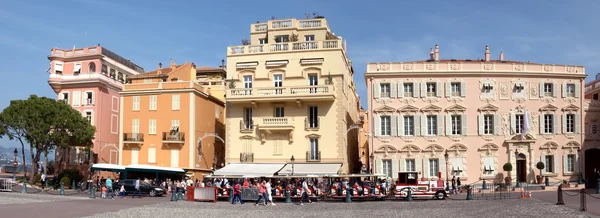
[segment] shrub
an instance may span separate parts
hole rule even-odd
[[[509,172],[507,171],[512,171],[512,165],[511,163],[507,163],[503,165],[503,170]]]
[[[544,163],[540,161],[540,163],[539,161],[536,165],[536,168],[540,170],[544,169],[545,167]]]
[[[66,177],[69,178],[70,181],[68,182],[75,181],[81,181],[83,177],[77,170],[73,169],[65,169],[58,174],[57,178],[61,178],[61,182],[62,182],[62,178]],[[68,183],[64,185],[70,185],[70,183]]]
[[[71,182],[71,180],[67,177],[62,177],[60,181],[60,182],[66,186],[69,186]]]
[[[33,184],[36,184],[40,182],[41,180],[41,174],[39,174],[35,176]]]

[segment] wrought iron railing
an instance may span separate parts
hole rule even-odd
[[[123,133],[123,141],[128,142],[142,142],[144,141],[144,137],[143,133]]]

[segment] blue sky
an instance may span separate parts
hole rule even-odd
[[[3,62],[0,73],[5,78],[1,80],[0,109],[8,106],[11,99],[25,98],[29,95],[54,96],[54,91],[47,85],[49,62],[46,58],[52,47],[70,48],[100,44],[149,70],[154,70],[159,62],[168,63],[170,57],[180,63],[191,61],[197,65],[218,66],[221,59],[226,59],[226,46],[241,45],[241,40],[249,38],[250,24],[259,21],[267,21],[272,15],[278,18],[303,17],[305,13],[316,12],[326,17],[333,32],[347,40],[347,50],[356,72],[355,78],[359,95],[366,96],[366,91],[363,74],[367,62],[420,60],[428,58],[429,48],[439,43],[441,59],[483,58],[484,48],[489,44],[493,59],[498,59],[498,54],[502,49],[507,60],[514,60],[562,64],[584,65],[590,81],[600,69],[600,14],[596,12],[600,5],[600,1],[593,0],[561,1],[557,0],[499,1],[434,0],[424,1],[369,1],[343,0],[320,1],[314,0],[292,1],[194,1],[172,0],[168,1],[102,0],[65,0],[61,1],[29,0],[0,0],[0,58]],[[18,144],[2,138],[0,145],[12,146]],[[366,106],[364,97],[362,104]]]

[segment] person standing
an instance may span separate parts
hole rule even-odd
[[[308,185],[306,181],[307,180],[303,180],[302,185],[302,195],[300,201],[300,205],[303,205],[303,203],[302,203],[305,198],[308,200],[309,204],[311,204],[313,203],[310,199],[308,194],[309,190]]]
[[[113,199],[115,197],[114,194],[113,190],[112,181],[110,177],[111,176],[107,177],[106,181],[105,182],[107,189],[107,199],[109,194],[111,197],[109,198]]]
[[[41,176],[41,185],[43,191],[45,187],[46,176],[46,173],[43,173]]]
[[[140,185],[141,185],[140,178],[138,177],[135,183],[135,190],[133,195],[132,198],[135,198],[136,193],[140,199],[141,198],[141,194]]]
[[[457,177],[456,182],[458,191],[462,193],[462,189],[461,184],[460,177]]]
[[[451,181],[452,190],[451,192],[452,194],[456,194],[456,179],[453,175],[453,177]]]

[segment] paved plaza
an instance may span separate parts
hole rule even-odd
[[[256,206],[251,202],[241,205],[232,205],[226,202],[211,203],[179,201],[171,202],[168,196],[163,197],[135,199],[89,199],[85,194],[69,196],[60,196],[41,193],[36,194],[0,193],[0,210],[3,217],[41,217],[48,218],[59,217],[63,218],[72,217],[124,218],[137,217],[282,217],[425,217],[521,217],[599,217],[588,213],[584,213],[568,206],[558,206],[553,203],[535,199],[477,200],[470,201],[460,200],[452,200],[438,201],[434,200],[406,202],[402,201],[373,201],[346,203],[339,201],[327,201],[301,206],[296,203],[288,204],[278,201],[276,206]],[[589,200],[588,208],[594,206],[590,204],[600,205],[600,201],[593,201]]]

